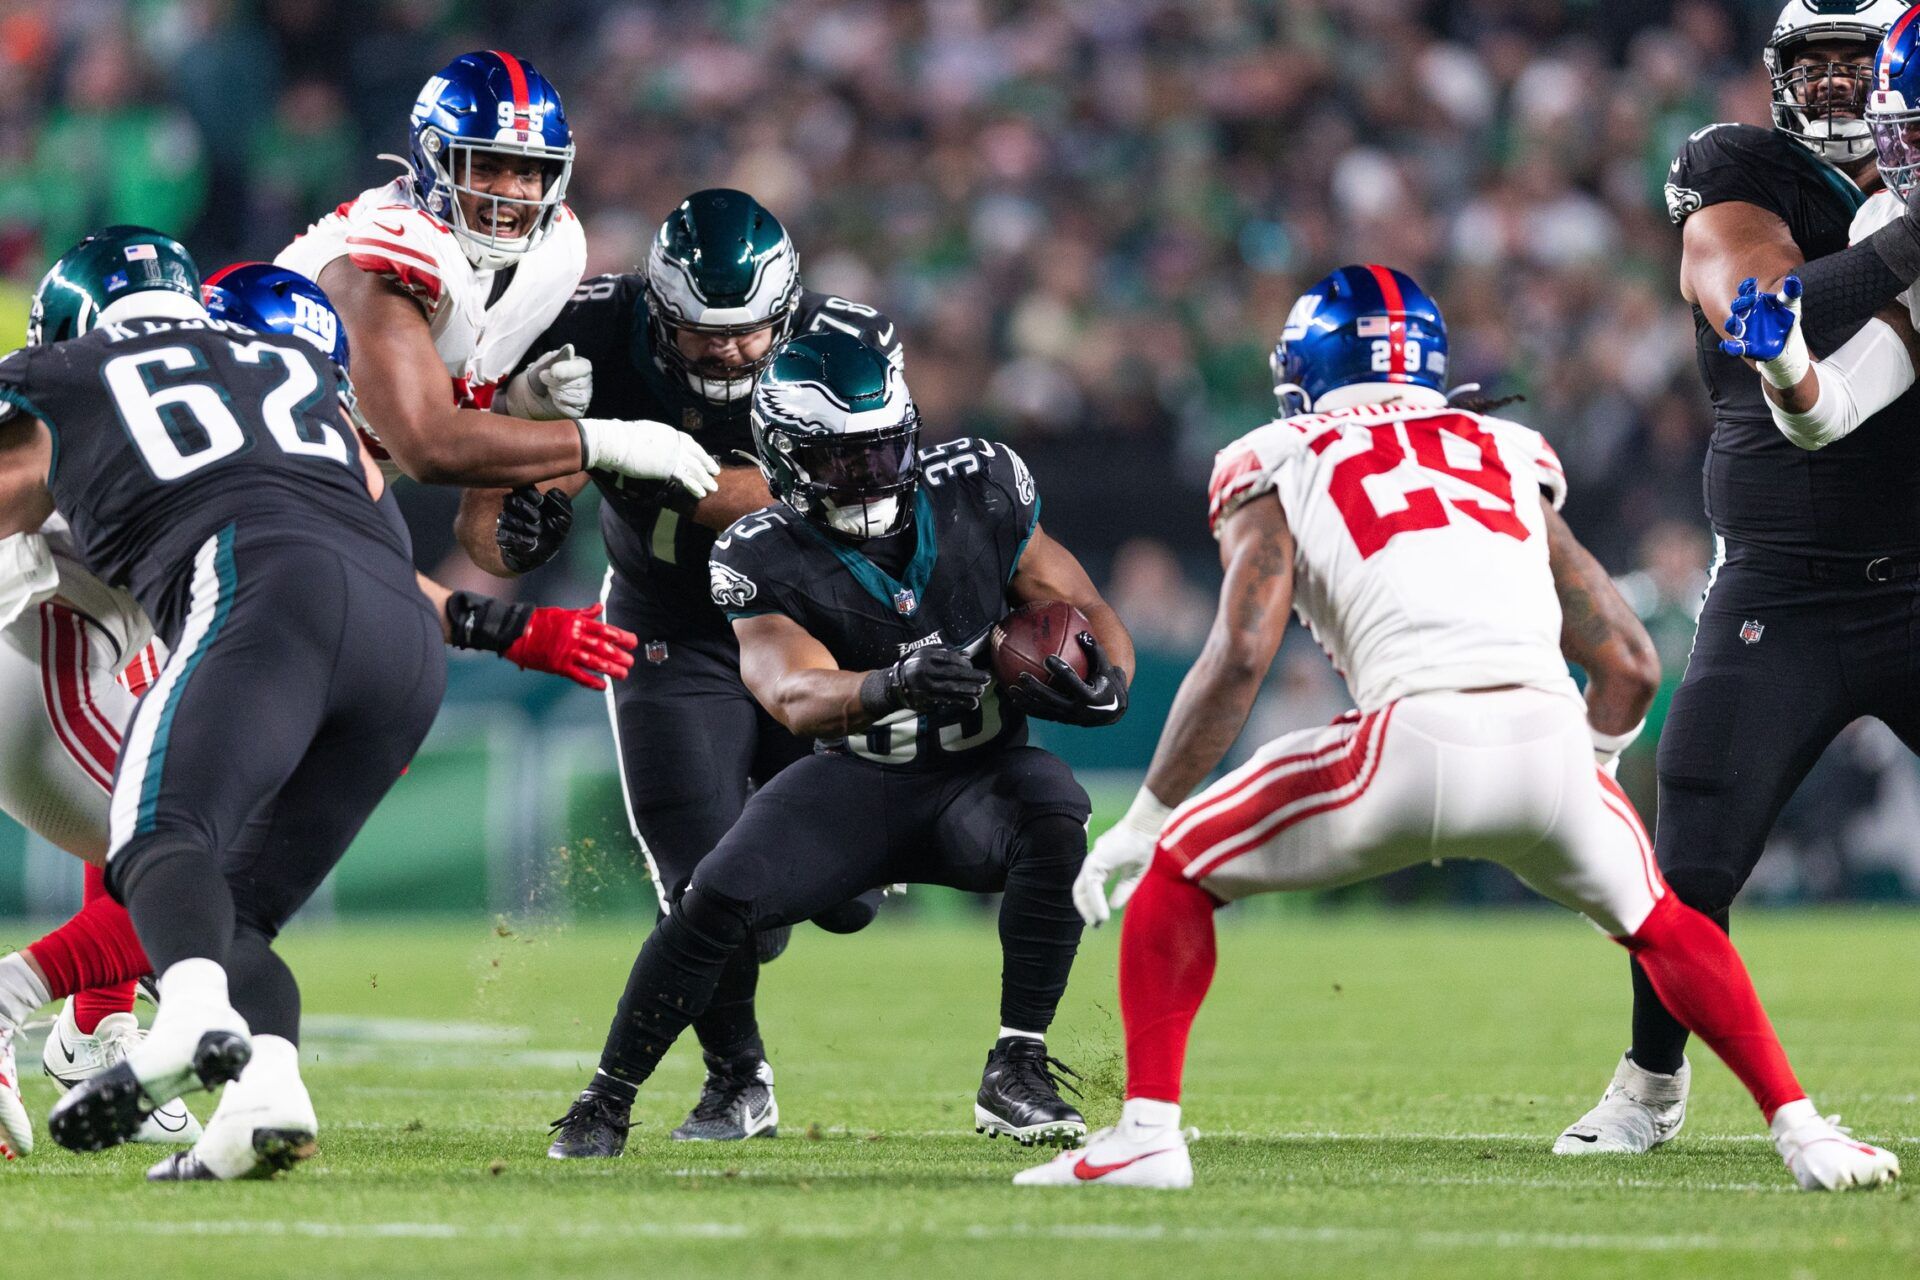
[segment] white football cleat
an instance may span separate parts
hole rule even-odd
[[[33,1148],[33,1132],[30,1117],[21,1097],[13,1040],[17,1027],[9,1021],[0,1019],[0,1159],[10,1160],[30,1154]]]
[[[1684,1059],[1678,1072],[1670,1075],[1644,1070],[1624,1054],[1600,1102],[1560,1135],[1552,1149],[1555,1155],[1618,1154],[1643,1154],[1674,1138],[1684,1125],[1691,1075],[1690,1063]]]
[[[72,1088],[49,1114],[49,1132],[60,1145],[74,1151],[98,1150],[132,1140],[150,1115],[192,1088],[212,1089],[237,1079],[251,1057],[251,1036],[245,1019],[228,1003],[225,971],[213,960],[194,958],[175,963],[161,979],[162,1000],[148,1034],[120,1061]]]
[[[298,1072],[298,1050],[282,1037],[263,1035],[253,1039],[254,1056],[239,1078],[227,1087],[200,1140],[191,1149],[173,1153],[147,1171],[149,1182],[268,1179],[317,1154],[317,1117],[309,1094]]]
[[[1177,1126],[1145,1126],[1124,1121],[1119,1125],[1097,1131],[1083,1148],[1063,1151],[1052,1160],[1014,1175],[1013,1183],[1022,1186],[1077,1186],[1094,1185],[1162,1189],[1190,1189],[1193,1178],[1186,1133]]]
[[[1803,1099],[1778,1109],[1771,1124],[1775,1147],[1803,1191],[1833,1191],[1872,1187],[1894,1182],[1901,1174],[1900,1160],[1893,1153],[1855,1139],[1838,1124],[1838,1117],[1821,1117],[1810,1101]]]
[[[78,1031],[73,1000],[69,997],[46,1040],[42,1053],[43,1070],[65,1091],[113,1067],[139,1045],[145,1034],[132,1013],[114,1013],[102,1018],[91,1035]],[[197,1141],[203,1128],[183,1101],[175,1098],[146,1117],[130,1142],[160,1145],[179,1145]]]

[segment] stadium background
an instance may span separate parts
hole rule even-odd
[[[1778,3],[1533,0],[1185,0],[594,3],[431,0],[6,0],[0,22],[0,343],[20,342],[31,288],[52,257],[95,225],[138,221],[183,235],[205,268],[272,255],[314,216],[393,172],[375,153],[404,150],[406,109],[428,72],[468,47],[506,46],[532,59],[561,87],[579,148],[571,199],[585,222],[592,272],[627,269],[676,200],[703,185],[751,189],[790,226],[810,284],[879,305],[903,326],[910,382],[934,439],[980,432],[1017,443],[1046,492],[1048,526],[1086,559],[1144,647],[1133,713],[1116,731],[1043,733],[1082,770],[1104,811],[1124,802],[1207,622],[1216,572],[1201,513],[1212,450],[1271,415],[1265,354],[1300,288],[1343,260],[1386,260],[1414,272],[1443,301],[1452,329],[1455,377],[1528,397],[1513,413],[1548,434],[1569,469],[1571,521],[1625,586],[1661,646],[1669,690],[1682,669],[1711,548],[1700,517],[1699,463],[1709,428],[1660,190],[1666,164],[1688,131],[1718,119],[1766,122],[1766,82],[1757,53]],[[428,748],[315,909],[324,913],[643,909],[600,700],[478,657],[456,663],[452,695]],[[1863,721],[1830,752],[1785,816],[1751,894],[1780,901],[1920,896],[1920,770],[1886,731]],[[1327,719],[1345,703],[1338,682],[1304,633],[1291,637],[1247,740]],[[78,897],[76,864],[0,825],[0,917],[62,913]],[[401,486],[424,566],[446,580],[500,592],[451,545],[452,492]],[[1503,871],[1420,870],[1354,894],[1394,900],[1517,900]],[[526,598],[569,603],[597,593],[604,558],[587,509],[563,558],[520,586]],[[1623,777],[1651,816],[1651,732],[1625,763]],[[928,893],[907,908],[936,914],[964,908]]]

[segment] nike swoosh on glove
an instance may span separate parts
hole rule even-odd
[[[1125,673],[1106,654],[1091,632],[1081,632],[1077,638],[1089,657],[1090,679],[1083,681],[1063,659],[1051,655],[1045,662],[1054,679],[1051,686],[1043,684],[1030,673],[1023,673],[1014,687],[1007,690],[1008,701],[1028,716],[1084,727],[1098,727],[1114,723],[1124,714],[1129,700]]]
[[[621,679],[632,669],[636,635],[598,619],[603,607],[599,603],[580,609],[542,607],[534,609],[521,633],[502,655],[522,668],[566,677],[596,692],[606,688],[606,677]]]

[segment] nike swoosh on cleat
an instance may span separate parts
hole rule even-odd
[[[63,1039],[56,1039],[56,1045],[60,1050],[66,1061],[70,1065],[74,1064],[76,1060],[74,1054]]]
[[[1141,1160],[1172,1151],[1176,1148],[1165,1148],[1140,1155],[1108,1165],[1095,1165],[1083,1157],[1074,1166],[1074,1175],[1078,1180],[1091,1181],[1125,1168]]]
[[[1597,1143],[1599,1134],[1589,1134],[1573,1133],[1569,1132],[1566,1136],[1590,1144]]]
[[[159,1109],[150,1114],[149,1118],[163,1131],[171,1133],[183,1132],[187,1126],[188,1116],[183,1112],[179,1115],[177,1123],[171,1123],[172,1117],[168,1115],[164,1109]]]

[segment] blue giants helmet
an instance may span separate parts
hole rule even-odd
[[[231,264],[208,277],[201,287],[202,300],[210,315],[262,332],[300,337],[344,369],[350,367],[347,332],[323,291],[306,276],[266,262]]]
[[[1877,49],[1865,114],[1878,154],[1879,172],[1889,188],[1904,200],[1913,188],[1920,168],[1920,20],[1920,6],[1915,6],[1895,21]]]
[[[504,51],[479,51],[460,56],[427,81],[411,110],[410,159],[418,205],[450,225],[476,268],[496,269],[511,265],[545,238],[563,201],[574,158],[573,141],[558,92],[530,63]],[[541,192],[535,200],[500,197],[473,189],[470,169],[476,153],[538,161],[545,177]],[[531,216],[530,226],[521,235],[505,236],[496,231],[495,219],[508,206],[518,206]],[[461,195],[477,197],[481,203],[474,225],[460,203]]]
[[[1338,389],[1364,384],[1396,384],[1425,388],[1444,394],[1448,351],[1445,325],[1437,306],[1411,276],[1377,264],[1343,266],[1323,279],[1295,303],[1269,362],[1282,415],[1340,407],[1339,403],[1322,405],[1322,399]]]

